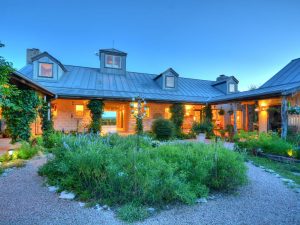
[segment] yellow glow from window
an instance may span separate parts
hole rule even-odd
[[[83,115],[84,110],[84,106],[82,105],[76,105],[75,108],[75,113],[77,117],[82,117]]]

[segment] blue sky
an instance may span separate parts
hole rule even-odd
[[[93,54],[100,48],[108,48],[113,47],[128,52],[127,67],[128,71],[159,73],[170,67],[174,68],[182,77],[187,77],[214,80],[219,74],[234,75],[240,80],[240,90],[246,90],[250,84],[262,84],[294,58],[300,58],[300,12],[300,0],[256,0],[248,1],[234,0],[204,1],[149,0],[82,1],[45,0],[41,1],[25,0],[2,0],[0,18],[1,23],[0,40],[7,46],[0,50],[0,55],[8,59],[18,69],[25,65],[25,56],[26,48],[39,48],[43,51],[47,51],[65,64],[99,67],[99,59]]]

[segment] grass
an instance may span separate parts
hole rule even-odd
[[[300,164],[294,163],[284,163],[278,162],[265,158],[258,157],[254,156],[249,156],[248,154],[247,159],[253,161],[254,164],[257,165],[266,167],[266,168],[274,170],[277,173],[283,177],[290,179],[294,181],[299,185],[300,185],[300,176],[293,174],[293,172],[300,173]]]

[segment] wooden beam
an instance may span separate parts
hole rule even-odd
[[[237,134],[237,103],[235,103],[233,104],[234,118],[234,134]]]
[[[287,97],[285,96],[282,97],[281,110],[281,118],[282,122],[280,123],[282,123],[281,136],[283,139],[286,139],[287,135],[288,125],[288,108]]]

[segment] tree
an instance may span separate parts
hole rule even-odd
[[[4,105],[9,106],[13,106],[11,102],[9,101],[9,97],[13,95],[18,95],[18,91],[16,87],[13,85],[9,83],[9,76],[13,71],[12,65],[11,63],[6,61],[1,55],[0,58],[0,107],[3,107]],[[0,42],[0,48],[4,47],[5,45]]]
[[[254,84],[250,84],[248,87],[248,89],[249,91],[254,90],[255,90],[259,87],[258,86]]]

